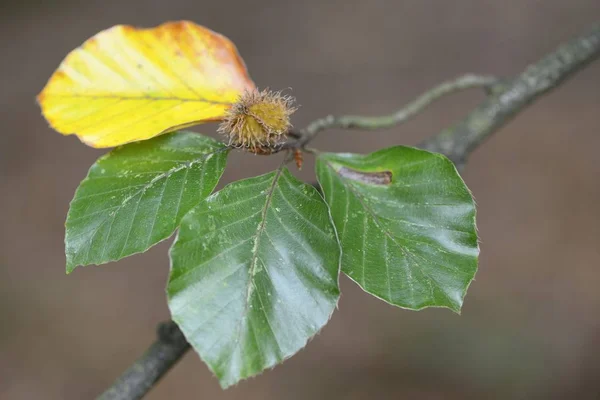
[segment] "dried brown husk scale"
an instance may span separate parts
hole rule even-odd
[[[267,89],[262,91],[254,90],[245,92],[231,108],[219,127],[218,131],[228,137],[231,147],[242,148],[256,154],[270,154],[283,140],[291,127],[290,116],[296,109],[293,105],[294,101],[292,97],[283,95],[279,92],[272,92]]]

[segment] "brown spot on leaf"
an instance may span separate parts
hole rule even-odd
[[[368,172],[360,171],[345,167],[343,167],[336,171],[341,176],[345,178],[350,179],[364,183],[368,184],[379,185],[387,185],[391,184],[392,180],[392,172],[388,171]]]

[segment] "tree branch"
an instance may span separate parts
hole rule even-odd
[[[489,77],[466,75],[453,81],[446,82],[427,92],[402,109],[391,115],[379,117],[344,116],[338,117],[330,116],[313,122],[301,131],[295,147],[302,147],[312,140],[322,130],[332,128],[350,128],[373,129],[393,126],[406,120],[440,97],[457,90],[473,87],[487,87],[491,95],[478,106],[461,121],[432,138],[423,142],[420,146],[425,149],[445,154],[460,167],[466,162],[468,155],[488,137],[540,96],[557,86],[567,78],[600,55],[600,24],[596,26],[581,36],[575,38],[538,62],[530,66],[519,76],[503,83]],[[138,360],[99,398],[103,400],[127,400],[140,399],[177,361],[188,350],[189,346],[178,327],[172,322],[167,322],[159,328],[159,338],[142,357]]]
[[[600,55],[600,23],[590,30],[558,48],[555,52],[548,55],[536,63],[530,66],[519,76],[503,86],[497,93],[490,96],[478,106],[461,121],[432,138],[423,142],[420,147],[431,151],[443,153],[457,164],[459,168],[463,166],[469,154],[488,137],[539,97],[560,84],[570,76],[595,59]]]
[[[99,400],[136,400],[142,398],[153,386],[185,353],[190,347],[183,334],[178,327],[172,320],[159,325],[157,332],[158,339],[149,348],[142,357],[141,357],[120,376],[108,390],[98,397]]]

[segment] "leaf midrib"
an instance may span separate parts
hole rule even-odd
[[[239,321],[236,335],[237,339],[235,346],[229,354],[231,358],[239,347],[241,342],[240,337],[244,320],[247,319],[251,294],[252,294],[253,278],[255,271],[258,258],[258,252],[260,241],[266,225],[266,221],[267,213],[275,191],[276,186],[285,166],[285,162],[283,162],[277,170],[274,176],[265,200],[261,214],[261,221],[254,235],[255,241],[252,250],[252,256],[248,273],[248,281],[244,305],[244,311]]]
[[[267,193],[266,199],[261,214],[261,221],[254,236],[255,236],[255,242],[252,249],[252,256],[249,271],[250,278],[247,287],[247,291],[245,307],[247,313],[249,298],[251,294],[252,278],[254,275],[258,258],[258,252],[262,235],[266,225],[266,220],[268,209],[275,191],[276,186],[283,170],[285,164],[282,164],[278,169],[275,174],[272,182]]]
[[[143,100],[158,101],[168,101],[191,102],[215,104],[231,106],[233,102],[226,102],[211,100],[203,98],[190,98],[171,96],[157,96],[157,97],[146,95],[141,95],[137,96],[133,95],[129,96],[125,95],[94,95],[74,93],[47,93],[46,96],[49,96],[61,98],[81,98],[97,100],[106,99],[113,99],[129,101],[139,101]]]

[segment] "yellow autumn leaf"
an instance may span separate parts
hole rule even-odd
[[[166,23],[152,29],[138,29],[130,26],[118,25],[97,34],[67,56],[37,98],[43,114],[53,128],[65,135],[75,134],[85,143],[94,147],[109,147],[146,139],[181,128],[209,121],[221,120],[231,106],[245,90],[253,90],[255,87],[235,46],[229,39],[204,27],[186,21]]]

